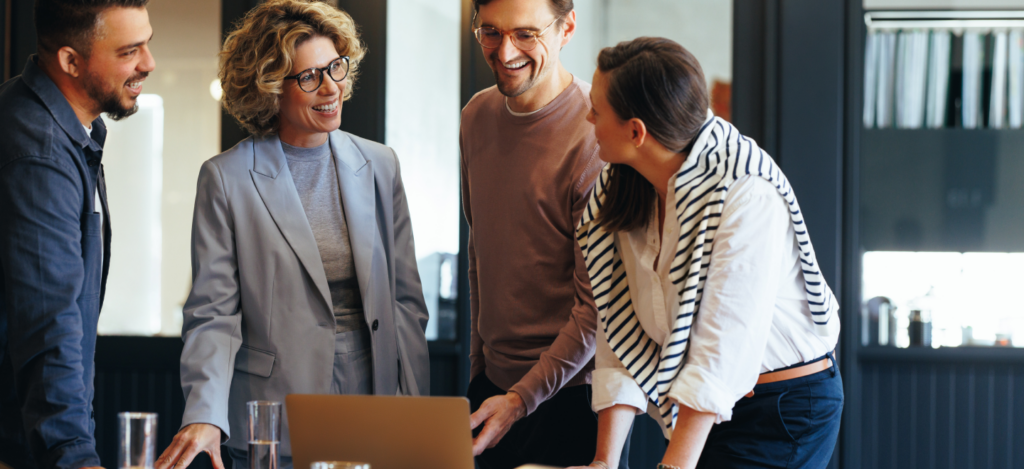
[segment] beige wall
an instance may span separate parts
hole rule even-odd
[[[732,82],[732,0],[574,0],[577,17],[577,33],[561,53],[562,64],[572,73],[590,83],[596,65],[596,58],[601,48],[643,36],[657,36],[674,40],[693,53],[700,63],[709,84],[716,80]]]

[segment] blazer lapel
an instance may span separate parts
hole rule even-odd
[[[316,241],[295,187],[279,138],[275,136],[254,139],[254,164],[251,177],[264,203],[281,232],[320,292],[329,313],[333,311],[327,279]]]
[[[333,156],[337,162],[338,178],[344,211],[349,232],[351,248],[361,295],[364,300],[364,311],[370,314],[369,307],[373,302],[367,300],[373,297],[370,290],[373,273],[373,259],[380,240],[377,227],[374,172],[371,163],[354,144],[350,137],[340,131],[333,131],[329,135]]]

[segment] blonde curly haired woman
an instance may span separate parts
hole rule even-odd
[[[253,135],[205,163],[200,171],[193,223],[193,287],[184,308],[181,378],[186,401],[182,428],[157,463],[158,468],[188,465],[199,452],[207,452],[218,469],[223,468],[219,447],[224,440],[236,468],[247,468],[246,402],[252,400],[284,401],[286,394],[428,394],[428,351],[424,334],[427,316],[414,254],[412,231],[398,161],[391,148],[339,131],[343,101],[351,95],[363,51],[352,17],[325,3],[290,0],[271,0],[253,9],[225,42],[219,61],[225,108]],[[283,419],[280,453],[282,469],[292,467],[287,419]]]

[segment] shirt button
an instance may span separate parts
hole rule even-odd
[[[379,326],[379,321],[375,319],[372,324],[372,329],[373,331],[377,331]]]

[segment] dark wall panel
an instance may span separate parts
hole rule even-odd
[[[221,25],[222,39],[235,29],[236,23],[241,20],[248,11],[260,3],[260,0],[221,0]],[[232,147],[240,141],[248,137],[248,132],[243,129],[235,119],[222,108],[221,125],[221,151],[226,150]]]
[[[839,294],[842,212],[842,194],[844,63],[844,2],[839,0],[786,0],[781,3],[780,56],[779,147],[780,164],[795,190],[811,235],[817,258],[826,279],[837,295]]]
[[[733,17],[733,50],[732,117],[734,125],[745,135],[755,140],[765,151],[779,159],[776,154],[778,113],[777,105],[778,87],[777,58],[778,52],[778,0],[734,0]]]
[[[351,99],[343,104],[341,129],[361,137],[381,143],[385,141],[385,119],[387,27],[387,2],[383,0],[368,1],[364,0],[339,0],[338,7],[350,14],[359,28],[361,39],[367,51],[360,66],[360,75]]]
[[[26,0],[8,0],[11,2],[10,9],[10,23],[10,65],[11,69],[10,76],[20,75],[29,57],[36,52],[36,46],[37,38],[34,27],[33,10],[34,2]]]
[[[0,47],[2,47],[2,59],[0,59],[0,81],[6,81],[10,76],[10,39],[9,35],[10,31],[9,22],[10,16],[11,0],[3,0],[0,4]]]
[[[871,360],[863,365],[862,426],[863,450],[862,467],[911,469],[920,468],[947,468],[970,469],[1024,467],[1024,448],[1020,444],[1024,430],[1024,400],[1019,391],[1024,385],[1024,362],[987,363],[949,362],[918,363],[887,360]]]

